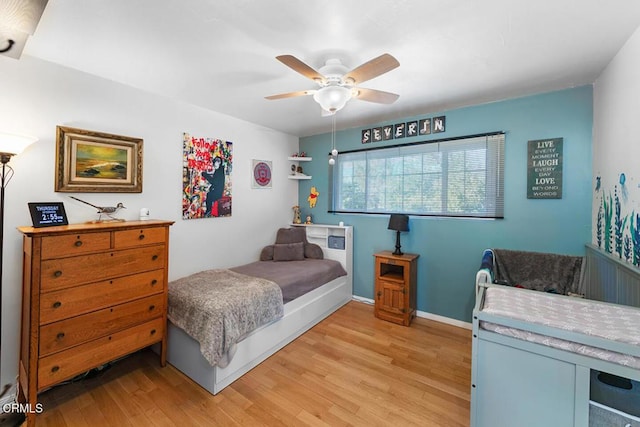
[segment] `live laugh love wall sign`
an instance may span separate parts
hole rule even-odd
[[[554,138],[552,139],[534,140],[528,141],[527,190],[527,199],[561,199],[563,186],[563,138]]]

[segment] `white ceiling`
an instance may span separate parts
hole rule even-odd
[[[269,101],[264,99],[266,95],[317,88],[316,84],[275,60],[276,55],[291,54],[318,70],[328,58],[337,57],[350,69],[386,52],[397,58],[401,67],[364,83],[363,87],[397,93],[401,96],[393,105],[382,105],[353,99],[336,116],[338,130],[469,105],[593,83],[595,79],[640,24],[640,0],[358,0],[50,0],[35,34],[29,41],[22,55],[29,55],[298,136],[306,136],[331,131],[331,118],[321,116],[319,107],[310,96]]]

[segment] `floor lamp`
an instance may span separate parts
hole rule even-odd
[[[4,250],[3,246],[4,238],[5,189],[14,174],[13,168],[8,164],[11,158],[23,151],[26,146],[36,141],[36,139],[31,137],[13,134],[0,133],[0,161],[1,165],[0,174],[0,358],[2,353],[1,335],[2,327],[2,290],[3,268],[3,254]],[[0,417],[0,426],[16,426],[21,424],[25,417],[23,413],[8,412],[10,413],[3,413]],[[4,396],[12,385],[6,384],[0,393],[0,397]]]

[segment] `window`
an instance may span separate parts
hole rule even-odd
[[[403,213],[415,215],[497,218],[503,218],[504,133],[493,134],[419,143],[339,153],[333,169],[333,212],[350,213]]]

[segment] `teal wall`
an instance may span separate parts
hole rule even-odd
[[[370,127],[441,115],[446,115],[446,132],[433,135],[367,144],[367,147],[381,147],[401,143],[501,131],[506,132],[505,155],[505,218],[500,220],[410,217],[410,232],[401,234],[403,252],[419,254],[417,301],[418,310],[450,318],[470,322],[474,300],[474,283],[482,252],[486,248],[503,248],[580,255],[584,254],[584,244],[591,240],[592,172],[592,86],[585,86],[571,89],[374,124]],[[314,223],[336,224],[341,221],[354,226],[354,295],[373,299],[373,253],[382,250],[394,250],[396,233],[387,229],[388,215],[328,214],[328,189],[329,177],[328,154],[331,149],[331,139],[328,133],[300,139],[300,149],[314,158],[303,166],[306,174],[312,175],[312,179],[299,183],[299,201],[303,215],[312,214]],[[563,137],[563,199],[527,199],[527,140]],[[343,151],[364,148],[360,141],[362,127],[337,132],[336,148]],[[311,185],[321,192],[316,207],[311,210],[307,201]]]

